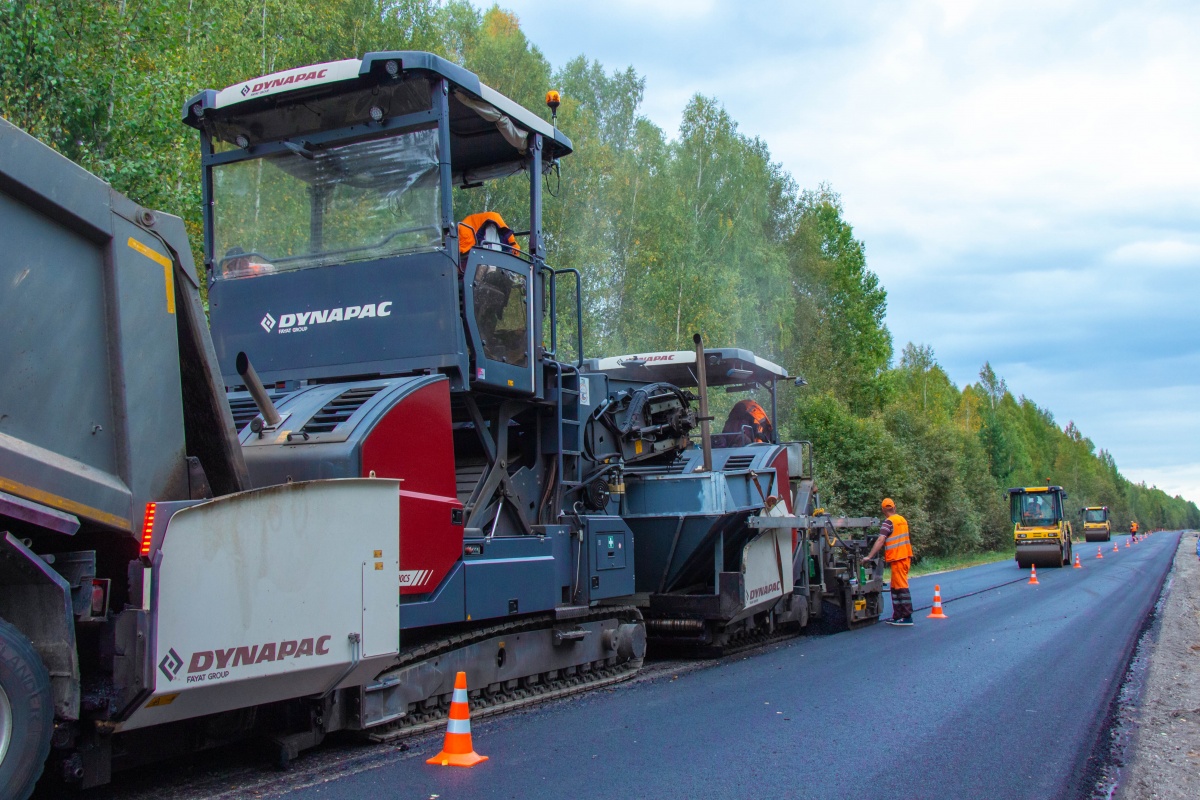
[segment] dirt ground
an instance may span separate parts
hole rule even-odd
[[[1200,797],[1200,561],[1197,557],[1197,532],[1187,532],[1182,537],[1175,559],[1170,588],[1161,611],[1161,629],[1150,654],[1142,705],[1135,715],[1136,731],[1116,796],[1120,800],[1194,800]]]

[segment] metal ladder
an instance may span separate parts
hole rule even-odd
[[[577,366],[555,362],[556,373],[555,399],[557,442],[556,451],[559,498],[563,490],[581,486],[583,424],[580,418],[581,404],[580,383],[581,377]]]

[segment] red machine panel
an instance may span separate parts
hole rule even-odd
[[[794,515],[798,513],[793,507],[793,500],[790,489],[790,478],[788,468],[788,458],[786,448],[782,448],[774,460],[772,465],[777,473],[776,491],[782,498],[789,514]],[[792,529],[792,551],[794,555],[798,542],[798,530]]]
[[[364,442],[362,449],[362,474],[401,479],[400,504],[400,592],[405,595],[423,594],[433,591],[461,557],[463,544],[462,504],[457,500],[448,381],[442,380],[407,395],[381,419]]]

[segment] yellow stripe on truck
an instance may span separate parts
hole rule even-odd
[[[173,263],[170,259],[138,241],[134,237],[129,237],[127,244],[130,248],[163,266],[166,291],[166,305],[168,314],[175,314],[175,304],[173,280]]]
[[[132,527],[129,520],[62,497],[55,494],[31,487],[0,476],[0,490],[17,495],[29,500],[79,516],[98,521],[111,526],[128,530]]]

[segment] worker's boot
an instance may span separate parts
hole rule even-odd
[[[911,626],[914,624],[911,616],[884,620],[885,624],[896,626]]]

